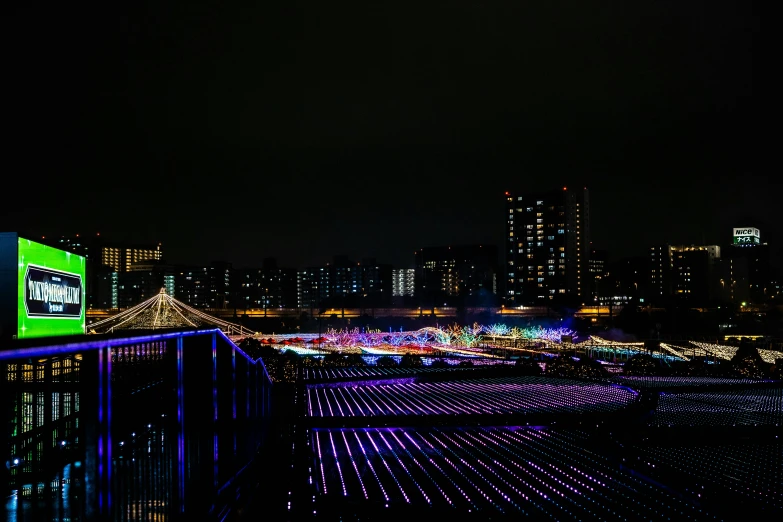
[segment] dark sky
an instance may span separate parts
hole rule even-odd
[[[2,31],[4,152],[0,228],[34,236],[100,232],[105,237],[142,242],[161,241],[170,262],[203,263],[220,259],[252,267],[269,255],[288,267],[325,263],[338,254],[410,266],[416,248],[449,244],[503,244],[503,191],[587,186],[591,192],[594,245],[617,257],[642,254],[654,243],[726,243],[734,226],[759,226],[768,242],[783,245],[779,203],[781,185],[776,133],[767,129],[774,104],[761,93],[759,67],[774,69],[774,63],[757,58],[754,83],[753,46],[760,47],[761,16],[750,1],[561,1],[487,0],[331,2],[306,0],[269,2],[105,2],[95,5],[26,5],[4,15]]]

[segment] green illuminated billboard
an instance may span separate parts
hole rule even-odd
[[[85,258],[65,251],[34,242],[17,236],[18,245],[17,250],[17,339],[36,337],[81,334],[85,333],[85,297],[86,265]]]
[[[742,246],[751,245],[756,245],[760,244],[760,233],[759,229],[750,227],[744,228],[733,228],[733,244]]]

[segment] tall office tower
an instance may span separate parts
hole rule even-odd
[[[535,194],[506,192],[506,245],[505,249],[506,267],[506,279],[505,302],[513,306],[538,303],[544,301],[559,301],[573,303],[589,300],[591,288],[589,270],[590,244],[590,209],[587,189],[568,190],[565,186],[564,189]]]

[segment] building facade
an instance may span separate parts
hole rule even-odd
[[[199,267],[193,266],[177,266],[174,272],[174,295],[180,301],[194,307],[201,308],[226,309],[240,306],[237,298],[237,291],[235,287],[236,279],[231,263],[220,261],[214,261],[208,266]]]
[[[426,307],[463,305],[486,306],[495,304],[496,275],[498,268],[498,251],[495,245],[468,245],[466,246],[450,246],[427,248],[422,248],[415,253],[416,261],[414,292],[420,305]]]
[[[264,261],[262,268],[245,268],[237,270],[238,286],[238,306],[243,309],[259,309],[268,310],[297,308],[297,270],[278,267],[276,260],[269,258]]]
[[[176,292],[175,282],[176,272],[175,267],[159,262],[146,260],[132,264],[128,271],[115,272],[117,279],[117,301],[120,309],[126,309],[136,305],[158,294],[163,290],[170,295],[175,296]]]
[[[590,248],[590,207],[588,189],[569,190],[565,187],[561,190],[534,194],[506,192],[505,302],[511,306],[539,303],[549,301],[570,302],[589,301],[591,289],[589,268]]]
[[[746,302],[761,303],[773,299],[777,292],[774,285],[777,278],[773,265],[770,246],[761,239],[762,235],[759,229],[754,227],[733,227],[731,244],[724,250],[727,261],[722,269],[723,288],[729,287],[728,300],[737,303]]]
[[[658,245],[650,248],[650,272],[648,298],[654,303],[663,303],[673,297],[694,304],[704,305],[718,297],[717,284],[720,267],[721,250],[719,245]]]
[[[335,256],[332,262],[323,267],[310,267],[297,272],[297,305],[303,312],[314,313],[329,308],[353,308],[368,309],[387,306],[392,303],[393,283],[393,270],[391,265],[378,263],[374,258],[367,258],[359,262],[354,262],[344,256]]]
[[[416,270],[411,268],[407,268],[403,269],[393,269],[392,274],[392,297],[395,304],[404,304],[407,299],[411,299],[415,297],[415,276]]]
[[[161,243],[137,244],[107,239],[99,234],[91,235],[76,234],[72,236],[63,236],[58,238],[44,237],[41,242],[85,257],[87,261],[86,293],[88,307],[101,309],[121,307],[124,299],[120,295],[119,274],[130,272],[135,264],[147,261],[158,262],[163,261],[163,249]]]

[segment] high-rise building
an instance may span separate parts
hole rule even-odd
[[[652,303],[664,301],[673,296],[686,300],[695,304],[706,304],[716,296],[718,267],[722,249],[717,245],[657,245],[650,248],[650,275],[648,296]]]
[[[43,243],[86,257],[87,267],[86,286],[88,307],[95,308],[106,308],[110,302],[123,307],[117,300],[117,293],[119,286],[115,285],[112,290],[111,285],[112,278],[117,284],[118,276],[110,273],[118,274],[131,271],[134,264],[146,261],[160,262],[163,258],[162,243],[152,244],[135,244],[107,239],[98,233],[92,236],[79,234],[72,236],[64,236],[57,238],[46,237],[41,239]]]
[[[360,288],[361,296],[359,304],[361,308],[374,307],[381,307],[390,305],[392,301],[393,291],[393,269],[391,265],[378,263],[375,258],[364,258],[360,263],[362,287]]]
[[[607,264],[606,274],[602,281],[601,292],[598,302],[628,302],[646,297],[646,288],[649,283],[649,258],[642,256],[634,256],[619,259]]]
[[[757,302],[762,302],[772,298],[775,293],[772,283],[776,279],[769,245],[761,241],[761,235],[759,229],[754,227],[733,228],[731,245],[724,249],[725,257],[730,261],[724,265],[723,274],[724,286],[730,285],[731,291],[728,296],[731,301],[738,302],[748,301]]]
[[[497,247],[492,245],[469,245],[465,246],[450,246],[423,248],[416,252],[415,293],[422,306],[464,305],[483,305],[494,304],[498,256]]]
[[[295,269],[279,268],[275,259],[267,257],[264,261],[262,268],[244,268],[238,270],[239,284],[238,306],[244,309],[261,309],[265,310],[297,308],[297,274]]]
[[[126,272],[131,271],[134,264],[145,261],[161,261],[162,255],[161,243],[154,245],[101,245],[98,250],[101,264],[111,266],[118,272]]]
[[[175,268],[157,261],[145,260],[131,264],[128,271],[116,272],[105,272],[103,277],[98,277],[100,281],[116,273],[118,293],[117,300],[120,308],[126,309],[136,305],[158,294],[163,289],[170,295],[174,296],[176,292],[174,281],[175,277]],[[112,282],[108,279],[107,283]]]
[[[506,303],[513,306],[552,300],[571,302],[588,300],[591,289],[589,270],[590,246],[590,208],[587,188],[570,190],[565,187],[561,190],[533,194],[506,192],[506,236],[505,259],[506,284],[505,297]]]
[[[194,307],[205,308],[208,306],[209,284],[208,268],[204,267],[181,266],[177,270],[175,279],[176,283],[175,295],[178,300]]]
[[[333,262],[324,267],[311,267],[297,272],[297,300],[299,309],[317,311],[327,307],[374,308],[391,304],[392,294],[392,269],[391,265],[377,263],[375,259],[369,257],[361,262],[353,262],[345,256],[335,256]]]
[[[102,309],[118,309],[120,305],[119,292],[119,274],[110,267],[106,266],[101,266],[96,273],[92,275],[93,284],[92,291],[93,299],[92,303],[95,308]]]
[[[415,269],[407,268],[405,269],[394,269],[392,276],[393,283],[392,290],[393,297],[412,297],[415,293]]]
[[[588,268],[591,297],[593,301],[597,301],[602,292],[607,290],[605,282],[608,266],[608,253],[604,250],[599,250],[591,249],[590,256],[588,262]]]
[[[191,306],[202,308],[226,309],[242,305],[235,300],[236,289],[234,285],[236,281],[231,263],[220,261],[214,261],[207,267],[197,267],[181,266],[176,269],[174,279],[175,294],[177,299]]]
[[[331,297],[330,274],[330,267],[312,267],[297,271],[297,299],[298,307],[302,310],[309,310],[311,314],[319,311],[321,307],[321,303],[325,302]]]

